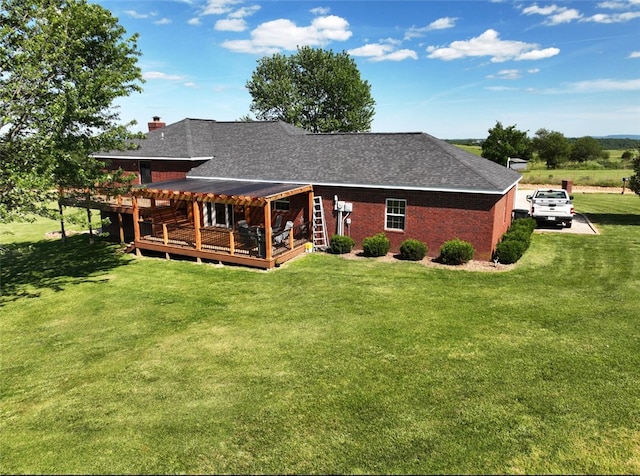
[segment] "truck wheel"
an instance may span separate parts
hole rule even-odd
[[[565,223],[565,228],[571,228],[572,224],[572,221],[569,221]]]

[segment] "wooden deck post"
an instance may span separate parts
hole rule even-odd
[[[202,243],[201,230],[201,218],[199,202],[195,200],[191,203],[193,203],[193,216],[195,236],[195,244],[196,250],[200,251]]]
[[[118,218],[118,222],[119,232],[120,243],[124,243],[125,239],[124,231],[124,227],[122,214],[123,213],[119,212],[117,214]]]
[[[307,239],[312,241],[313,233],[313,224],[314,202],[314,193],[312,189],[308,195],[308,212],[306,220],[310,225],[308,228],[308,233]]]
[[[163,242],[164,246],[168,245],[168,231],[166,223],[162,223]]]
[[[134,236],[134,240],[139,242],[140,238],[140,228],[139,223],[140,217],[138,204],[136,196],[132,196],[132,208],[133,214]]]
[[[272,242],[271,214],[271,202],[267,200],[263,209],[264,211],[265,235],[265,244],[266,254],[265,258],[270,261],[272,258],[272,253],[273,249]]]
[[[233,255],[235,254],[235,244],[233,231],[231,230],[229,233],[229,238],[230,254]]]

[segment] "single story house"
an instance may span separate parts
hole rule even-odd
[[[103,215],[111,218],[112,233],[124,241],[133,240],[136,248],[271,268],[303,251],[307,242],[318,243],[315,233],[322,227],[324,244],[334,234],[350,235],[360,245],[365,237],[384,232],[391,241],[391,250],[397,252],[404,239],[414,238],[427,243],[430,256],[436,256],[445,241],[458,238],[471,242],[476,250],[475,259],[489,260],[497,243],[510,224],[520,173],[474,155],[425,133],[352,133],[314,134],[280,121],[266,122],[219,122],[214,120],[186,119],[166,126],[156,116],[149,126],[149,132],[136,150],[95,153],[110,168],[135,172],[138,184],[130,201],[122,199],[103,208]],[[180,237],[181,226],[189,229]]]

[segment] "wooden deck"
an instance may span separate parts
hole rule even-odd
[[[197,242],[195,227],[186,225],[177,225],[169,224],[155,225],[150,222],[141,221],[140,226],[140,239],[135,241],[136,250],[145,250],[163,253],[169,258],[173,255],[186,256],[201,260],[238,264],[266,269],[272,268],[304,252],[306,243],[310,241],[308,232],[310,223],[306,223],[295,227],[288,231],[288,236],[281,237],[278,241],[271,242],[271,259],[266,259],[266,245],[263,235],[253,234],[249,237],[240,235],[238,231],[233,231],[225,228],[209,227],[200,227],[200,242]]]

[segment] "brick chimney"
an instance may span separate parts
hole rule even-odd
[[[160,117],[158,116],[154,116],[152,122],[148,122],[148,128],[149,132],[162,128],[166,126],[166,123],[160,121]]]

